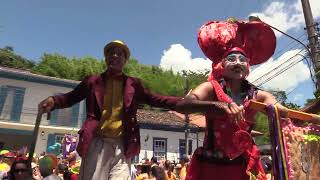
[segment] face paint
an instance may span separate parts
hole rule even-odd
[[[227,59],[225,60],[231,63],[248,63],[248,58],[241,54],[238,54],[233,53],[229,54],[225,59]]]
[[[233,52],[226,56],[223,61],[223,76],[229,79],[243,79],[248,75],[249,71],[249,67],[248,65],[249,59],[242,54],[238,52]]]

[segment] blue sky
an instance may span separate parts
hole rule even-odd
[[[199,49],[196,39],[198,29],[201,25],[210,20],[224,20],[231,16],[240,19],[245,19],[251,14],[257,14],[261,19],[302,40],[306,39],[301,20],[301,13],[298,8],[300,0],[275,1],[269,0],[226,0],[222,1],[202,0],[164,0],[160,1],[142,0],[111,1],[103,0],[57,0],[53,1],[45,0],[2,0],[0,8],[0,48],[7,45],[13,46],[16,53],[35,61],[39,61],[43,53],[58,53],[70,57],[77,57],[90,56],[101,59],[103,46],[108,42],[114,39],[124,40],[129,46],[133,55],[141,64],[158,65],[164,68],[174,68],[179,69],[179,67],[200,70],[206,67],[210,67],[210,63]],[[304,78],[290,80],[286,79],[279,81],[282,85],[289,81],[298,81],[288,86],[270,87],[290,91],[294,90],[289,96],[289,100],[299,104],[303,103],[305,99],[311,97],[313,87],[307,77],[305,66],[302,62],[299,69],[304,68]],[[294,42],[278,34],[278,52]],[[320,4],[318,0],[310,0],[314,13],[314,17],[319,20],[320,12]],[[291,77],[290,73],[283,77]],[[279,56],[286,51],[275,55]]]

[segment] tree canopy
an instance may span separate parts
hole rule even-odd
[[[106,67],[105,62],[102,60],[96,59],[92,57],[84,57],[78,58],[74,57],[70,58],[59,54],[49,54],[45,53],[41,58],[39,62],[36,63],[21,56],[17,55],[12,47],[8,46],[0,49],[0,65],[15,68],[27,69],[34,73],[59,78],[76,80],[80,81],[86,76],[92,74],[98,74],[104,71]],[[186,92],[186,84],[188,89],[196,87],[200,83],[205,81],[207,72],[202,73],[202,74],[190,72],[184,72],[179,74],[175,74],[171,71],[164,70],[157,66],[139,64],[137,60],[131,57],[123,71],[128,75],[135,76],[143,80],[145,86],[151,89],[153,92],[165,95],[180,96],[184,96]]]
[[[7,46],[3,48],[0,48],[0,65],[5,66],[17,68],[28,69],[32,68],[35,64],[34,62],[25,58],[14,53],[14,51],[13,47],[9,46]]]

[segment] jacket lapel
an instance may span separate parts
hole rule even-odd
[[[124,83],[125,81],[124,96],[124,107],[126,108],[130,107],[135,91],[134,86],[133,88],[133,83],[134,83],[133,79],[127,76],[125,76]]]
[[[99,107],[100,111],[101,112],[103,108],[104,98],[106,86],[106,72],[105,72],[101,74],[96,83],[96,85],[94,89],[94,91],[97,103]]]

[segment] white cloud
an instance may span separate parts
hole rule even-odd
[[[253,12],[249,14],[251,15],[258,16],[261,20],[285,32],[286,32],[291,29],[300,29],[305,26],[304,16],[303,14],[301,2],[300,0],[295,0],[295,2],[293,3],[287,3],[279,1],[272,2],[269,6],[268,6],[261,12]],[[320,1],[318,0],[310,0],[310,4],[312,11],[314,19],[320,17]],[[275,32],[277,37],[279,37],[283,34],[278,33],[280,32]]]
[[[313,17],[315,18],[313,19],[316,19],[320,17],[320,1],[318,0],[309,0],[310,5]],[[297,2],[295,4],[296,7],[295,8],[299,11],[300,11],[301,14],[303,14],[301,2],[301,0],[297,0]]]
[[[304,94],[297,93],[299,94],[295,94],[295,95],[292,100],[293,100],[294,103],[300,102],[305,99],[305,98]]]
[[[309,79],[310,78],[310,74],[308,66],[301,61],[284,72],[278,75],[274,78],[266,83],[264,83],[262,87],[268,89],[278,90],[289,91],[296,87],[300,83]],[[296,62],[302,58],[301,56],[294,56],[301,50],[297,49],[296,50],[292,50],[285,53],[277,60],[270,59],[270,60],[263,64],[258,67],[251,72],[248,78],[248,80],[256,85],[258,85],[276,73],[280,70],[292,63]],[[282,64],[283,62],[282,68],[275,69],[278,65]],[[259,80],[256,80],[260,77],[263,77]],[[272,71],[272,74],[267,72]]]
[[[160,62],[160,67],[163,69],[168,70],[172,69],[174,73],[180,72],[183,70],[189,70],[195,72],[204,72],[208,70],[211,70],[211,61],[207,59],[199,58],[192,58],[192,54],[190,50],[186,49],[183,45],[179,44],[172,44],[168,50],[164,50],[163,55]]]

